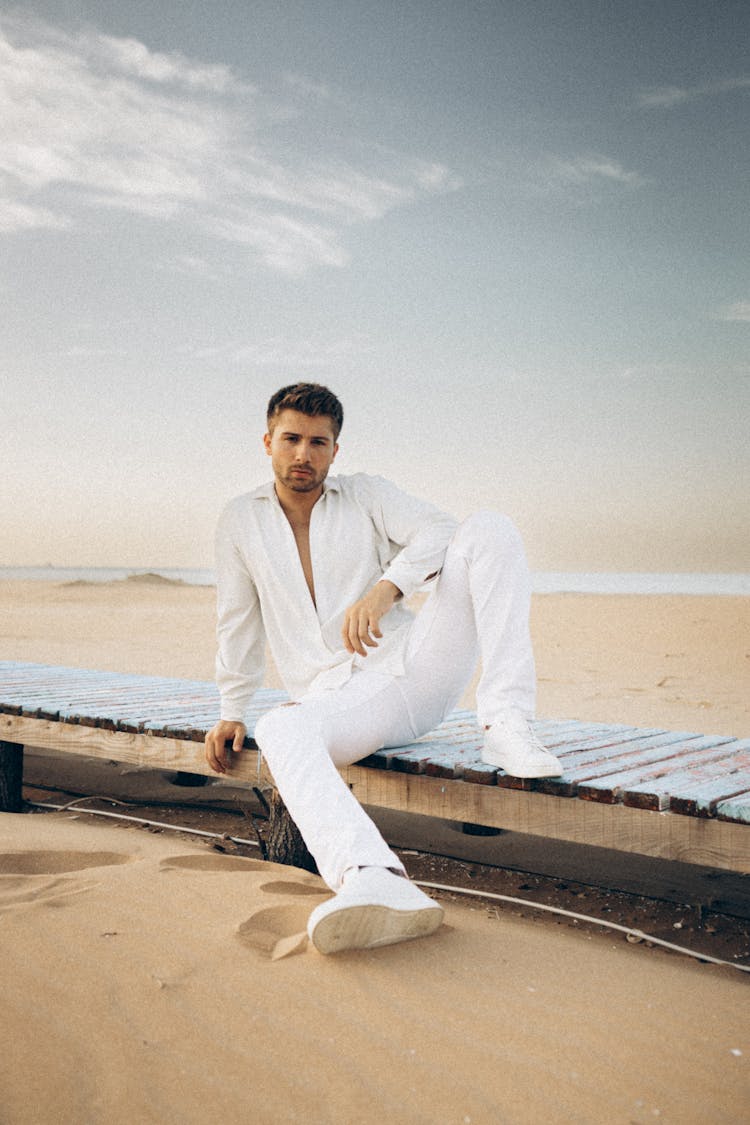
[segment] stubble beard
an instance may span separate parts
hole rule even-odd
[[[292,491],[304,493],[314,491],[323,485],[326,474],[320,476],[311,471],[310,476],[296,477],[290,472],[283,481],[284,486]]]

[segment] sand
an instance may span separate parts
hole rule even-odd
[[[376,1123],[741,1122],[750,1109],[750,1021],[746,1013],[749,975],[569,924],[551,927],[521,912],[443,894],[447,924],[429,940],[326,959],[307,946],[304,919],[326,891],[316,876],[219,851],[194,839],[101,822],[70,812],[0,816],[0,911],[3,927],[0,1118],[4,1125],[124,1123]],[[534,599],[533,625],[540,683],[539,714],[748,736],[750,598],[543,596]],[[143,582],[102,586],[0,583],[0,657],[210,679],[213,659],[213,590]]]

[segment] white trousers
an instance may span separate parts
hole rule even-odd
[[[405,674],[400,676],[358,668],[344,686],[268,712],[257,724],[254,737],[263,754],[279,792],[328,886],[337,890],[346,871],[353,866],[382,866],[403,872],[402,866],[337,771],[382,748],[407,744],[437,726],[458,703],[481,658],[482,672],[476,695],[479,724],[489,726],[498,715],[512,706],[532,718],[535,704],[535,672],[529,629],[530,579],[521,538],[511,520],[491,512],[480,512],[466,520],[457,530],[447,550],[443,567],[434,587],[411,628],[405,654]]]

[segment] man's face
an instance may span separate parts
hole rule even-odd
[[[264,443],[267,454],[271,457],[276,483],[291,491],[308,493],[320,490],[338,450],[334,435],[333,420],[326,416],[309,416],[294,410],[289,409],[281,412],[275,419],[272,432],[264,435]]]

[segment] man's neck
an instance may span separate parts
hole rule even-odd
[[[274,486],[276,494],[283,511],[290,521],[300,523],[309,523],[312,510],[315,505],[322,495],[324,488],[323,484],[312,492],[299,492],[288,488],[276,481]]]

